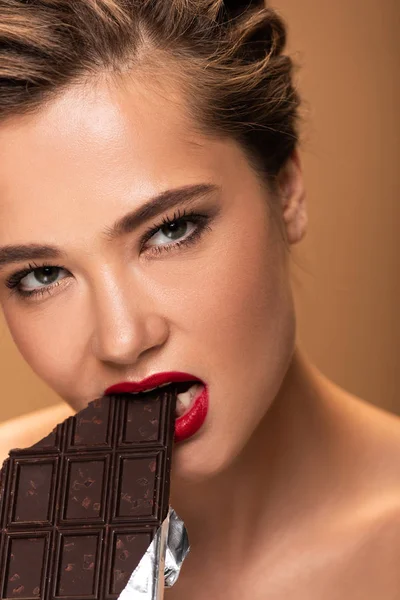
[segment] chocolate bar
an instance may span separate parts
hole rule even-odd
[[[0,598],[27,600],[112,600],[118,598],[168,513],[171,457],[174,432],[176,393],[169,387],[144,394],[107,396],[94,400],[83,410],[56,427],[47,437],[28,449],[12,450],[0,473]]]

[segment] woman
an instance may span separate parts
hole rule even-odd
[[[13,338],[30,367],[65,400],[70,408],[53,415],[51,410],[3,428],[2,458],[11,447],[30,445],[71,412],[80,410],[114,385],[141,381],[156,373],[184,372],[202,382],[178,402],[177,441],[174,451],[172,504],[188,526],[192,549],[176,586],[165,595],[171,600],[330,599],[394,600],[400,598],[400,420],[345,391],[319,373],[296,341],[296,320],[289,277],[290,247],[304,238],[307,225],[304,187],[298,149],[298,113],[300,101],[292,82],[292,60],[284,55],[286,28],[279,16],[260,1],[204,0],[83,0],[0,1],[0,184],[0,302]]]

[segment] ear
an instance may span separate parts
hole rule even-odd
[[[301,163],[297,148],[288,161],[282,168],[277,177],[282,200],[282,215],[286,229],[287,239],[290,244],[295,244],[302,240],[306,232],[308,223],[308,217],[305,198],[306,196],[304,185]]]

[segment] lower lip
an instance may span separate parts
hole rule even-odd
[[[175,442],[182,442],[192,437],[197,433],[204,423],[207,416],[209,403],[209,397],[207,384],[206,386],[205,384],[199,396],[195,400],[190,410],[175,421]]]

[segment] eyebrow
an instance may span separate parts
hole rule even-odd
[[[188,204],[199,198],[208,196],[220,190],[218,185],[210,183],[198,183],[200,184],[189,185],[164,191],[149,200],[142,206],[128,213],[119,219],[110,227],[105,227],[104,234],[109,241],[133,232],[149,219],[154,218],[163,212],[182,204]],[[21,245],[7,245],[0,248],[0,269],[9,264],[38,259],[61,259],[67,255],[58,246],[32,243]]]
[[[209,183],[198,183],[164,191],[148,201],[142,206],[127,214],[115,222],[111,227],[107,227],[104,233],[109,240],[114,239],[130,233],[139,228],[142,224],[168,210],[182,204],[188,204],[201,197],[208,196],[220,190],[220,187],[215,184]]]
[[[19,245],[7,245],[0,248],[0,269],[9,264],[21,262],[22,261],[38,259],[56,259],[63,258],[65,255],[60,249],[55,246],[37,244],[31,243],[33,244]]]

